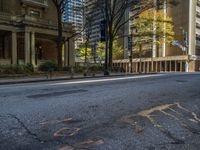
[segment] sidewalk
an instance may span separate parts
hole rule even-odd
[[[55,81],[70,80],[77,79],[81,79],[98,78],[119,76],[123,76],[138,75],[138,74],[121,73],[112,73],[108,76],[104,76],[104,74],[97,74],[94,76],[87,76],[85,77],[81,74],[77,74],[72,77],[72,76],[68,74],[64,75],[55,75],[51,76],[46,74],[41,75],[27,76],[21,76],[15,77],[17,76],[11,77],[13,76],[7,77],[0,77],[0,85],[18,84],[23,83],[29,83],[42,82]]]

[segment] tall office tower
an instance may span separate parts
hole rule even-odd
[[[81,35],[76,39],[75,44],[75,48],[78,48],[81,43],[82,45],[83,41],[83,33],[82,33],[84,26],[83,28],[84,24],[84,0],[65,0],[67,1],[66,4],[66,8],[64,13],[64,17],[63,18],[64,22],[72,23],[76,32],[82,34],[82,37]]]
[[[100,33],[101,35],[101,23],[104,19],[101,8],[96,7],[98,0],[85,0],[85,22],[89,31],[86,32],[90,32],[89,35],[90,33],[89,37],[90,35],[89,41],[91,46],[95,46],[100,40],[101,36]],[[93,21],[90,21],[91,20]]]
[[[105,25],[106,20],[105,17],[105,12],[102,7],[104,7],[105,1],[103,0],[85,0],[86,12],[86,20],[87,22],[87,18],[91,19],[92,21],[90,25],[91,34],[90,37],[90,44],[92,47],[96,45],[97,43],[105,40],[105,37],[102,37],[103,34],[101,33],[104,31],[101,31],[102,29]],[[124,47],[124,40],[123,35],[125,34],[126,26],[124,26],[120,28],[117,35],[119,36],[118,41],[121,46]],[[116,11],[120,9],[116,7],[120,7],[122,5],[119,3],[117,3],[115,9]],[[126,19],[124,14],[124,16],[120,18],[121,20],[121,22],[125,22]],[[115,20],[118,20],[116,16],[117,16],[117,13],[115,13]],[[120,2],[120,0],[119,1],[116,2]],[[113,7],[112,7],[113,9],[115,8]],[[119,13],[118,15],[120,16]],[[120,22],[119,23],[120,25]]]
[[[165,71],[182,71],[189,72],[200,71],[200,0],[177,0],[178,4],[173,6],[169,6],[165,1],[161,10],[159,10],[164,12],[164,17],[168,16],[172,16],[174,26],[175,38],[179,45],[174,46],[165,42],[157,49],[153,42],[150,44],[152,48],[149,48],[150,52],[143,54],[142,65],[142,71],[145,72],[154,71],[158,72]],[[139,63],[137,58],[134,58],[133,61],[135,67],[133,69],[137,72],[141,64]],[[130,33],[132,32],[133,21],[129,21],[129,31],[126,31]],[[129,18],[133,14],[136,9],[139,9],[133,7],[129,13]],[[163,27],[165,31],[166,29],[165,23]],[[156,14],[157,9],[154,9]],[[156,40],[154,36],[152,39]],[[124,58],[127,58],[126,54]],[[127,54],[127,52],[124,53]]]

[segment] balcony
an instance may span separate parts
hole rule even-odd
[[[29,5],[36,6],[44,8],[48,7],[48,0],[21,0],[24,5]]]

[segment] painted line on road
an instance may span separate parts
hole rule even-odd
[[[56,83],[46,83],[40,84],[42,83],[32,84],[23,84],[13,85],[3,86],[1,87],[0,85],[0,90],[5,90],[6,92],[6,89],[17,88],[31,88],[42,87],[55,86],[64,85],[81,84],[92,83],[105,82],[112,81],[125,80],[145,78],[156,77],[162,76],[166,76],[166,74],[156,74],[152,75],[143,75],[133,76],[119,77],[111,78],[97,79],[93,80],[95,79],[87,79],[87,80],[85,79],[73,81],[60,81]]]
[[[73,81],[69,82],[55,83],[50,85],[64,85],[77,84],[92,83],[102,82],[111,81],[125,80],[134,79],[146,78],[153,77],[163,76],[166,74],[157,74],[155,75],[149,75],[135,76],[129,77],[131,76],[127,77],[113,78],[102,79],[90,80]]]

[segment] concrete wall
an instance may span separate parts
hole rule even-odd
[[[44,8],[28,4],[26,5],[27,4],[22,4],[22,1],[20,0],[2,0],[3,4],[3,9],[4,7],[3,11],[9,13],[11,13],[13,15],[25,15],[23,14],[29,15],[29,13],[30,9],[37,10],[39,10],[40,11],[42,15],[41,14],[41,19],[45,19],[50,20],[53,22],[56,22],[57,20],[57,16],[56,9],[52,1],[53,0],[48,0],[48,7],[46,8]],[[11,8],[13,9],[10,9]]]
[[[187,32],[189,32],[189,0],[178,0],[179,4],[176,6],[168,6],[168,10],[167,11],[168,15],[172,17],[173,19],[175,35],[175,40],[182,42],[183,42],[184,38],[182,31],[183,29]],[[166,52],[166,56],[171,56],[182,55],[184,54],[182,50],[179,48],[173,47],[175,46],[169,46],[168,44]]]

